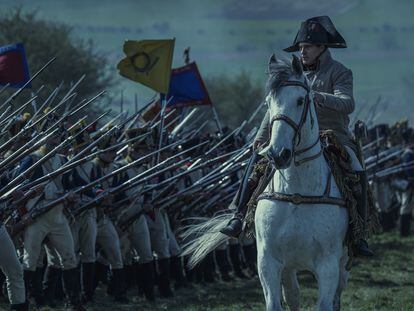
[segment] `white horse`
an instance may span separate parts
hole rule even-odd
[[[340,193],[322,153],[317,118],[307,80],[303,73],[301,62],[294,56],[291,62],[286,60],[278,60],[273,54],[269,63],[269,94],[266,98],[271,120],[271,136],[269,144],[263,151],[272,161],[277,170],[268,186],[260,197],[255,216],[255,227],[258,255],[258,270],[265,297],[267,311],[282,310],[281,302],[282,282],[286,301],[291,310],[299,310],[299,287],[297,279],[297,271],[307,270],[313,273],[319,284],[318,310],[340,310],[340,296],[347,283],[348,273],[345,268],[348,259],[345,238],[348,226],[348,214],[340,197]],[[197,238],[185,246],[185,254],[192,254],[191,263],[195,264],[226,237],[217,231],[226,224],[231,215],[226,215],[189,229],[187,233],[198,233]]]

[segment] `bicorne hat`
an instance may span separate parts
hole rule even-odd
[[[343,37],[339,34],[331,20],[328,16],[320,16],[318,17],[314,17],[302,22],[301,26],[294,40],[293,44],[289,47],[284,49],[284,51],[289,52],[294,52],[299,50],[299,43],[305,43],[325,45],[331,48],[346,48],[347,46],[345,41]]]

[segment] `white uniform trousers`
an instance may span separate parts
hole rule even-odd
[[[122,259],[120,242],[118,234],[111,220],[104,216],[103,218],[99,220],[97,228],[98,228],[97,233],[96,242],[101,249],[104,253],[106,259],[111,266],[112,269],[123,269],[123,263]]]
[[[52,210],[41,216],[32,224],[27,227],[24,232],[24,247],[23,266],[25,270],[35,271],[42,251],[42,244],[46,237],[48,238],[48,245],[58,253],[61,265],[64,270],[74,269],[77,266],[73,240],[69,225],[65,216],[63,215],[61,206],[56,206]]]
[[[4,226],[0,224],[0,267],[6,277],[6,281],[8,296],[11,304],[20,304],[25,302],[25,287],[23,277],[23,272],[22,267],[18,259],[14,245]]]

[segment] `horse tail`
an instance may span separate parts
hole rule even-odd
[[[193,268],[205,258],[208,254],[227,241],[229,237],[221,233],[220,229],[224,228],[233,216],[233,212],[229,211],[225,213],[222,213],[210,219],[206,220],[206,218],[194,218],[188,219],[193,222],[193,223],[182,228],[180,236],[186,241],[183,246],[182,256],[190,256],[187,264],[190,269]]]

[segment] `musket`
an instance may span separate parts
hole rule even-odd
[[[385,163],[390,160],[400,156],[405,150],[406,149],[402,149],[397,151],[396,151],[384,156],[375,162],[367,166],[366,170],[370,170],[381,164]]]
[[[236,133],[240,132],[243,126],[244,127],[246,124],[246,122],[243,122],[239,127],[235,129],[229,134],[222,139],[205,154],[207,155],[209,154],[219,147],[222,143],[226,141]]]
[[[102,153],[106,152],[113,148],[113,146],[110,148],[96,152],[85,157],[79,160],[75,161],[71,158],[66,162],[58,169],[22,186],[18,186],[19,189],[23,191],[31,188],[39,184],[54,178],[66,172],[75,167],[80,165]],[[79,135],[80,135],[87,130],[88,126],[85,126],[82,130],[77,133],[73,138],[74,139]],[[80,119],[72,128],[81,122],[84,119]],[[5,197],[0,197],[0,201],[4,201]],[[97,118],[99,119],[103,117],[106,113]],[[94,121],[90,123],[91,125],[97,121]],[[42,145],[40,142],[37,146]],[[16,188],[11,190],[12,191],[16,190]]]
[[[378,178],[382,178],[398,173],[404,172],[408,170],[410,170],[414,168],[414,161],[409,161],[409,162],[396,165],[382,170],[374,173],[375,174],[370,175],[370,178],[374,178],[374,177]]]
[[[198,108],[194,108],[175,128],[171,131],[171,134],[172,138],[176,138],[175,137],[178,133],[183,127],[192,117],[198,110]]]
[[[60,106],[56,106],[56,107],[52,109],[47,113],[27,127],[24,127],[23,129],[0,146],[0,153],[5,151],[10,145],[15,140],[19,137],[27,133],[28,132],[36,125],[44,119],[48,117],[51,113],[59,107]],[[49,132],[53,129],[50,128],[48,129],[47,129],[45,133]],[[60,104],[62,105],[65,103],[63,102]]]
[[[32,139],[15,151],[8,157],[1,162],[0,163],[0,172],[2,172],[10,168],[17,163],[26,156],[28,155],[41,146],[46,142],[46,140],[53,136],[56,132],[56,130],[54,131],[49,133],[40,138],[39,135],[38,135],[32,138]]]
[[[2,120],[8,116],[8,114],[12,108],[11,106],[8,106],[5,110],[0,116],[0,120]]]
[[[77,216],[85,210],[94,206],[101,199],[107,195],[113,194],[121,191],[125,191],[131,187],[135,186],[138,184],[143,183],[172,168],[169,167],[145,177],[144,176],[180,156],[198,147],[198,145],[178,153],[176,156],[166,159],[155,166],[147,170],[116,187],[110,190],[106,195],[102,194],[95,199],[80,208],[76,209]],[[14,236],[25,228],[28,224],[33,223],[36,218],[50,210],[54,207],[63,203],[68,198],[69,194],[66,194],[60,198],[53,201],[46,205],[41,209],[34,209],[24,216],[21,222],[20,222],[14,226],[11,234]],[[130,167],[131,163],[120,168],[94,181],[69,193],[74,194],[80,193],[123,171]],[[172,165],[173,166],[180,165],[189,159],[188,158]],[[151,155],[148,155],[141,158],[149,157]]]
[[[197,188],[196,192],[205,187],[210,185],[211,183],[223,178],[224,177],[232,174],[241,168],[243,166],[240,164],[238,165],[234,165],[230,170],[216,174],[215,176],[211,176],[211,178],[202,184],[194,184],[191,186],[186,188],[167,198],[162,199],[157,202],[158,205],[162,205],[170,201],[170,202],[174,199],[178,198],[184,194],[189,192]]]
[[[8,121],[13,121],[12,119],[17,115],[21,113],[21,111],[22,111],[29,105],[37,98],[37,95],[31,98],[25,103],[20,107],[6,117],[5,119],[0,122],[0,127],[4,127],[5,123]],[[8,126],[5,127],[8,128]]]
[[[0,110],[2,109],[8,104],[14,101],[17,97],[24,89],[26,87],[46,68],[54,61],[56,60],[56,57],[54,57],[50,60],[37,72],[20,88],[11,96],[0,106]]]
[[[196,182],[195,184],[197,184],[201,183],[219,171],[224,171],[239,161],[249,153],[252,151],[248,148],[242,148],[239,150],[233,151],[233,153],[237,152],[236,154],[226,161],[201,178],[201,179]]]
[[[0,94],[2,94],[10,85],[10,83],[8,83],[4,85],[0,90]]]
[[[66,95],[62,98],[62,101],[64,101],[77,87],[84,79],[86,76],[86,74],[83,74],[78,80],[69,90]]]
[[[250,124],[255,118],[260,111],[265,105],[265,101],[261,101],[263,102],[260,102],[258,106],[250,117],[247,122],[247,124]]]
[[[383,136],[381,137],[380,137],[369,143],[362,146],[363,151],[369,150],[372,146],[374,146],[378,144],[384,140],[385,140],[385,137]]]
[[[5,186],[0,189],[0,197],[6,193],[17,185],[24,181],[30,174],[40,166],[51,158],[61,149],[66,145],[71,142],[83,133],[82,129],[81,131],[77,133],[73,136],[70,136],[51,150],[47,154],[40,158],[37,162],[33,164],[24,171],[22,172]],[[78,122],[74,124],[71,128],[75,127],[79,124],[79,120]],[[57,128],[54,130],[56,131],[59,129]]]
[[[194,138],[195,137],[206,127],[209,122],[209,120],[207,120],[203,122],[190,136],[190,138]]]
[[[105,197],[118,194],[119,193],[130,189],[148,181],[166,172],[172,168],[178,166],[182,165],[186,161],[188,161],[188,157],[163,169],[157,170],[161,166],[168,162],[163,161],[156,165],[132,178],[113,188],[106,190],[100,194],[95,198],[80,207],[75,209],[72,214],[76,217],[85,211],[98,205]],[[148,173],[154,171],[154,173],[147,175]],[[74,193],[78,193],[77,189]]]
[[[220,186],[229,181],[230,181],[230,175],[243,167],[244,166],[240,165],[234,167],[231,171],[223,173],[215,177],[215,179],[210,181],[210,183],[206,183],[201,185],[197,185],[196,187],[189,187],[183,191],[181,193],[179,196],[173,196],[164,199],[158,202],[159,209],[168,209],[172,206],[174,206],[181,201],[182,196],[189,196],[194,197],[200,192],[206,192],[211,190],[218,186]],[[197,204],[191,204],[190,206],[186,206],[180,210],[184,213],[188,211]],[[203,198],[203,195],[198,195],[199,197]],[[191,193],[187,194],[185,193],[192,191]],[[200,202],[198,199],[196,203]]]

